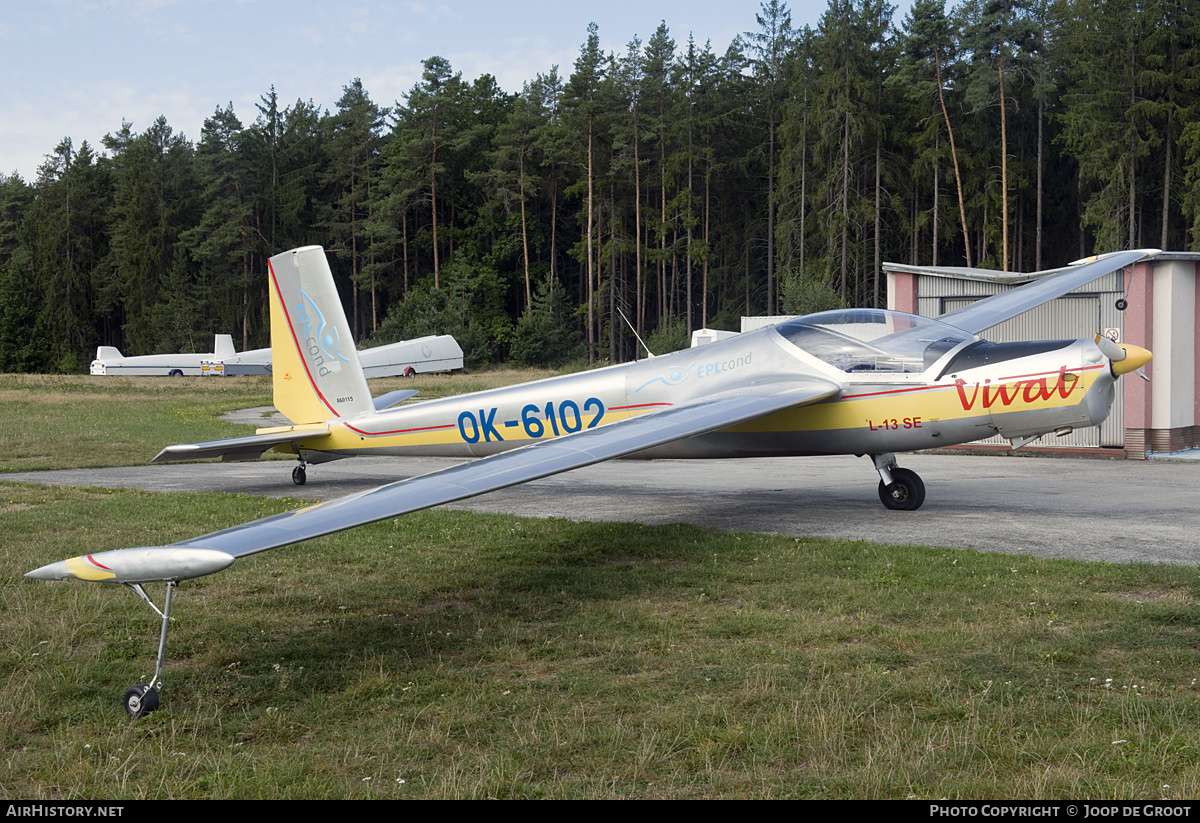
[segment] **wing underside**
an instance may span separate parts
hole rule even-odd
[[[202,567],[216,557],[237,558],[526,482],[610,459],[623,457],[674,441],[711,432],[794,407],[815,403],[838,394],[839,385],[818,377],[803,377],[783,382],[764,383],[731,393],[700,399],[603,426],[536,443],[429,474],[392,483],[362,493],[292,511],[160,548],[126,549],[85,556],[87,561],[104,569],[106,575],[87,578],[126,583],[184,579],[211,571],[175,573],[185,558],[198,558]],[[26,576],[47,579],[83,576],[73,572],[84,558],[75,558],[32,571]],[[211,563],[214,572],[228,563]]]
[[[587,465],[632,454],[660,445],[720,429],[775,412],[827,398],[839,390],[835,383],[816,378],[786,386],[768,385],[762,392],[721,396],[672,407],[620,422],[537,443],[433,473],[389,484],[369,491],[237,527],[186,542],[182,545],[221,550],[236,557],[247,555],[375,521],[470,497]]]
[[[1110,253],[1081,265],[1073,265],[1055,271],[1017,288],[976,302],[939,316],[938,320],[977,335],[991,327],[1087,284],[1109,273],[1161,253],[1153,248]]]

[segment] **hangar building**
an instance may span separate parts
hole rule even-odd
[[[1139,459],[1200,448],[1200,287],[1200,253],[1165,252],[1154,259],[1111,274],[1069,294],[983,332],[986,338],[997,342],[1042,339],[1074,339],[1099,333],[1151,349],[1154,358],[1146,368],[1149,383],[1132,374],[1121,379],[1112,412],[1103,426],[1076,431],[1059,439],[1049,435],[1025,448],[1123,450],[1125,457]],[[996,294],[1032,279],[1029,275],[968,268],[910,266],[885,263],[888,282],[888,308],[934,317],[984,297]],[[1008,445],[998,437],[982,442]],[[1123,311],[1117,306],[1120,300],[1128,301]]]

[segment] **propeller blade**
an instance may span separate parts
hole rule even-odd
[[[1096,335],[1095,341],[1102,354],[1110,361],[1110,368],[1114,377],[1138,370],[1151,360],[1153,354],[1148,350],[1141,347],[1127,344],[1121,345],[1101,335]]]
[[[1127,357],[1126,350],[1110,339],[1098,333],[1095,337],[1096,344],[1107,359],[1114,363],[1122,361]]]

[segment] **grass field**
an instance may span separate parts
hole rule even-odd
[[[252,434],[252,428],[220,420],[221,413],[271,404],[270,377],[187,378],[0,375],[0,468],[0,472],[89,467],[137,465],[147,463],[164,445]],[[377,395],[396,389],[418,389],[424,399],[485,389],[548,376],[553,373],[534,370],[496,370],[487,372],[419,375],[413,379],[394,378],[372,381],[371,388]]]
[[[49,559],[191,536],[299,505],[294,501],[223,495],[155,494],[4,483],[0,473],[0,676],[0,795],[9,798],[441,797],[1193,798],[1199,795],[1200,583],[1195,568],[1083,563],[952,550],[710,532],[689,526],[578,523],[432,510],[240,561],[224,573],[183,584],[176,599],[162,710],[136,722],[125,720],[119,694],[151,672],[159,619],[122,588],[27,581],[19,575]],[[164,443],[236,434],[244,429],[211,420],[219,410],[265,404],[269,385],[251,379],[100,383],[77,379],[0,378],[0,403],[21,421],[21,432],[4,431],[2,469],[143,462]],[[514,378],[473,374],[428,394]],[[103,450],[106,434],[127,446]]]

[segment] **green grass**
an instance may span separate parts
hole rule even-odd
[[[163,710],[131,724],[120,711],[119,694],[152,670],[158,618],[122,588],[23,581],[21,571],[74,553],[173,540],[276,511],[296,503],[234,495],[164,495],[0,484],[2,695],[0,699],[0,795],[39,798],[238,797],[939,797],[1178,798],[1200,794],[1196,680],[1200,582],[1192,568],[1094,564],[927,548],[705,532],[697,528],[578,523],[433,510],[245,560],[225,573],[185,584],[177,595]]]
[[[253,434],[254,428],[220,420],[221,413],[271,404],[270,377],[188,378],[0,375],[0,475],[5,472],[135,465],[148,463],[165,445]],[[419,375],[411,379],[394,378],[370,381],[376,395],[399,388],[419,389],[422,399],[481,390],[552,375],[547,371],[499,369],[487,372]]]
[[[123,690],[152,672],[159,620],[144,604],[119,587],[23,580],[21,573],[51,560],[127,546],[166,543],[273,513],[300,503],[238,495],[159,494],[0,483],[0,795],[9,798],[437,798],[442,797],[1193,798],[1199,795],[1200,581],[1195,568],[1084,563],[941,549],[711,532],[693,527],[579,523],[433,510],[243,560],[219,575],[185,583],[176,598],[162,711],[130,723],[118,704]],[[27,407],[53,410],[57,397],[80,398],[81,429],[160,427],[166,437],[143,446],[203,438],[175,410],[263,404],[266,382],[158,381],[153,384],[17,379]],[[27,415],[31,443],[62,422],[67,443],[75,430],[66,412]],[[63,445],[48,462],[71,458]]]

